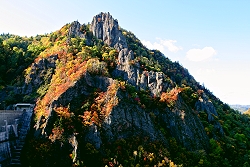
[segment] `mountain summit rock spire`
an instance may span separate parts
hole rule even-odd
[[[103,40],[105,44],[107,44],[110,46],[115,48],[120,51],[122,49],[127,48],[127,43],[125,38],[119,28],[118,21],[111,16],[109,12],[107,13],[102,13],[101,11],[101,13],[93,17],[90,30],[92,31],[94,36],[95,36],[99,39]]]

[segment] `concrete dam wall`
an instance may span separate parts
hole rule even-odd
[[[18,166],[21,165],[20,160],[20,153],[18,156],[18,151],[21,152],[21,149],[24,143],[25,139],[30,127],[30,123],[33,112],[33,107],[29,107],[31,108],[18,108],[18,110],[0,110],[0,167],[11,166],[16,165],[14,166]]]

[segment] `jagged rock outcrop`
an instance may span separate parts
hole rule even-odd
[[[42,136],[48,137],[51,132],[51,130],[53,126],[53,115],[54,117],[53,109],[56,107],[62,106],[66,106],[76,98],[80,96],[87,96],[94,90],[92,89],[98,88],[102,90],[103,91],[107,91],[108,86],[112,84],[115,81],[111,78],[103,77],[92,77],[89,73],[85,73],[87,74],[83,75],[81,79],[80,79],[76,82],[59,97],[58,98],[53,100],[48,107],[49,111],[49,115],[47,118],[43,117],[40,117],[35,126],[36,131],[35,135],[37,136],[41,135]]]
[[[22,87],[18,86],[8,86],[0,91],[0,102],[7,98],[16,98],[16,100],[20,100],[26,95],[30,95],[40,87],[43,85],[46,86],[49,84],[53,74],[56,67],[56,61],[59,57],[56,55],[51,55],[51,56],[41,59],[37,62],[32,63],[31,67],[27,69],[29,69],[30,70],[25,78],[25,82]],[[7,107],[9,108],[7,109],[12,109],[12,105]],[[12,92],[11,94],[8,92]],[[32,100],[34,99],[29,99]]]
[[[188,107],[186,105],[182,100],[183,99],[179,98],[178,99],[175,106],[172,110],[166,109],[164,114],[159,115],[159,119],[163,127],[168,130],[171,135],[172,136],[176,138],[178,142],[182,143],[182,145],[189,149],[194,150],[201,149],[205,149],[205,150],[209,148],[209,139],[200,120],[194,112]]]
[[[82,75],[71,83],[69,87],[46,104],[46,116],[41,116],[37,121],[35,127],[35,136],[49,138],[53,133],[55,122],[58,116],[55,110],[58,107],[69,107],[73,111],[83,107],[87,98],[93,98],[90,105],[87,110],[83,109],[76,119],[80,119],[84,117],[85,112],[96,112],[103,116],[99,123],[94,121],[86,123],[80,132],[81,138],[74,134],[66,134],[69,135],[67,144],[71,143],[71,149],[74,154],[79,154],[78,142],[91,143],[96,149],[102,149],[103,143],[109,142],[111,143],[121,138],[127,138],[135,136],[148,137],[149,141],[159,140],[167,146],[168,144],[168,137],[174,137],[178,142],[189,150],[209,150],[209,139],[204,129],[202,122],[194,111],[183,101],[181,96],[178,96],[170,107],[159,100],[162,93],[168,89],[173,89],[173,85],[163,79],[168,77],[162,72],[150,71],[142,70],[140,62],[136,61],[134,57],[133,51],[128,49],[126,41],[119,28],[117,20],[114,20],[109,13],[101,13],[93,18],[90,30],[97,38],[102,40],[106,44],[119,50],[117,65],[112,71],[112,73],[109,77],[95,76],[87,72]],[[42,60],[32,65],[30,75],[27,77],[25,94],[29,93],[38,88],[45,83],[50,81],[56,67],[55,63],[58,58],[55,54],[50,57]],[[113,96],[105,96],[110,86],[119,81],[113,78],[120,78],[130,85],[125,86],[134,86],[138,91],[145,90],[149,91],[148,97],[153,99],[158,99],[157,105],[150,109],[134,101],[126,90],[122,90],[118,88]],[[223,134],[222,126],[213,118],[218,115],[213,105],[205,95],[195,104],[197,111],[205,111],[208,115],[208,119],[221,134]],[[78,36],[82,38],[86,38],[84,32],[82,32],[80,23],[76,21],[71,24],[69,29],[68,36]],[[97,96],[90,97],[94,92],[98,95],[96,90],[100,90],[103,94],[102,104],[96,106]],[[109,112],[103,112],[102,108],[115,98],[117,99],[117,104],[113,105]],[[94,111],[90,108],[93,106],[98,108]],[[73,161],[76,161],[76,156]]]
[[[202,95],[197,102],[196,101],[195,107],[198,112],[205,111],[207,115],[208,122],[213,123],[214,127],[216,128],[221,135],[224,135],[224,133],[223,129],[221,125],[215,118],[216,117],[218,117],[218,113],[217,113],[215,108],[213,104],[204,93]]]
[[[90,126],[85,135],[85,141],[93,144],[96,148],[100,148],[103,139],[104,138],[100,136],[105,136],[105,140],[114,141],[120,138],[124,138],[139,135],[149,136],[150,140],[154,140],[159,139],[159,137],[163,138],[162,134],[157,129],[149,116],[149,113],[146,113],[143,109],[136,105],[131,106],[130,102],[122,102],[123,96],[119,92],[118,94],[120,103],[114,107],[110,115],[106,118],[101,128],[94,124]],[[88,96],[94,88],[98,88],[103,91],[107,91],[108,86],[115,82],[113,79],[105,77],[93,77],[87,73],[70,88],[57,99],[51,103],[50,107],[50,116],[47,118],[41,117],[37,122],[36,127],[36,136],[42,135],[43,136],[49,136],[51,132],[53,123],[53,111],[52,109],[60,105],[65,106],[74,100],[74,98],[81,96]]]
[[[82,27],[86,28],[86,25],[82,25],[77,21],[75,21],[71,23],[68,31],[68,37],[78,37],[86,39],[85,41],[86,45],[91,45],[92,43],[92,35],[87,33],[87,32],[85,29],[84,31]]]
[[[111,142],[116,140],[120,138],[125,138],[125,139],[129,137],[134,136],[148,137],[150,141],[159,140],[163,141],[161,142],[166,142],[163,135],[156,126],[156,124],[155,124],[150,116],[150,112],[148,110],[148,112],[144,109],[140,108],[138,105],[132,104],[129,102],[123,101],[120,99],[127,98],[119,92],[118,91],[119,100],[120,98],[118,105],[114,107],[111,113],[105,120],[105,121],[102,126],[103,129],[102,132],[105,137],[105,139]]]
[[[118,59],[118,64],[116,68],[113,72],[113,76],[116,77],[120,77],[127,81],[130,84],[138,88],[138,89],[149,90],[153,96],[158,96],[170,86],[167,82],[164,82],[164,74],[161,72],[147,71],[143,71],[139,68],[140,64],[134,62],[134,56],[133,51],[127,49],[123,49],[119,52]]]
[[[214,121],[214,119],[213,115],[216,116],[218,116],[218,113],[217,113],[215,108],[211,101],[209,101],[208,97],[204,94],[203,94],[196,103],[195,106],[197,111],[204,111],[206,112],[208,116],[208,120],[209,122]]]
[[[187,148],[192,150],[201,149],[207,149],[208,142],[208,138],[200,121],[196,115],[179,99],[175,109],[171,110],[167,108],[163,111],[161,111],[157,108],[153,110],[144,109],[135,104],[131,104],[131,102],[122,100],[127,98],[125,93],[118,89],[117,95],[119,103],[113,108],[110,114],[105,119],[101,126],[97,126],[96,124],[92,124],[85,133],[85,141],[92,144],[99,149],[104,140],[111,142],[121,138],[127,138],[133,136],[145,136],[149,137],[149,140],[157,140],[159,139],[167,145],[166,139],[164,139],[163,133],[159,130],[154,121],[150,115],[155,115],[156,119],[158,119],[161,125],[167,132],[169,134],[174,137]],[[115,82],[113,79],[105,77],[92,76],[87,73],[83,77],[57,99],[50,104],[50,116],[47,118],[43,121],[39,120],[36,125],[36,135],[50,136],[53,125],[53,108],[61,105],[66,106],[79,96],[88,96],[90,92],[97,88],[101,89],[103,91],[107,91],[108,86]]]
[[[203,149],[207,150],[208,146],[209,140],[204,130],[204,127],[199,119],[190,109],[186,108],[184,104],[183,105],[180,99],[179,99],[175,109],[170,111],[167,107],[163,112],[158,109],[151,110],[143,109],[135,105],[131,104],[121,101],[113,110],[109,117],[107,117],[105,122],[103,126],[104,131],[101,132],[110,139],[121,138],[126,138],[133,135],[138,136],[148,136],[150,140],[161,140],[162,142],[166,142],[163,132],[159,131],[158,125],[154,123],[155,119],[159,121],[160,126],[164,128],[166,133],[175,138],[187,148],[193,150],[199,149]]]
[[[83,38],[85,38],[84,32],[81,31],[81,27],[82,25],[77,21],[73,21],[75,22],[72,22],[70,26],[68,31],[68,35],[69,37],[73,37],[77,36]]]
[[[144,75],[148,76],[147,79],[148,87],[151,92],[151,94],[158,97],[163,91],[167,91],[166,90],[170,85],[162,80],[164,79],[163,76],[164,74],[161,72],[157,72],[151,71],[145,74]],[[143,82],[142,82],[139,84],[143,84]],[[141,75],[143,76],[143,74]]]
[[[145,71],[140,70],[140,64],[134,62],[134,56],[133,51],[129,50],[127,46],[126,40],[119,29],[118,21],[113,19],[109,13],[101,13],[94,17],[91,26],[91,30],[93,33],[93,35],[102,40],[107,44],[112,47],[116,48],[119,52],[118,59],[118,64],[116,68],[113,73],[113,77],[120,77],[127,81],[130,84],[140,89],[145,89],[143,90],[149,89],[154,96],[159,96],[160,93],[166,90],[169,85],[163,82],[163,72]]]
[[[116,77],[120,77],[127,81],[129,83],[134,86],[138,85],[138,83],[139,69],[134,68],[131,64],[131,61],[135,59],[134,58],[133,51],[130,50],[130,51],[126,48],[127,49],[123,49],[119,52],[118,59],[118,64],[116,68],[113,73],[114,76]]]
[[[94,16],[93,20],[91,24],[91,28],[90,28],[93,33],[93,35],[97,37],[99,39],[104,40],[102,41],[110,46],[115,48],[119,51],[124,48],[127,48],[127,43],[125,38],[122,34],[122,33],[119,29],[118,21],[114,19],[113,18],[109,13],[101,13],[98,15]]]
[[[44,58],[40,60],[36,63],[33,63],[31,66],[30,72],[29,73],[26,77],[25,84],[22,89],[22,94],[30,94],[34,91],[32,90],[37,90],[41,85],[45,84],[49,84],[53,74],[56,67],[56,60],[58,59],[58,55],[52,55],[47,58]]]

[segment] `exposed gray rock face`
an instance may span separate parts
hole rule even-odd
[[[91,30],[93,33],[93,35],[102,40],[110,46],[115,48],[119,51],[117,68],[114,70],[113,75],[116,77],[120,77],[127,81],[130,84],[140,89],[145,89],[143,90],[149,89],[154,96],[159,96],[162,91],[165,91],[169,84],[163,82],[163,72],[152,72],[154,71],[146,72],[139,70],[139,63],[134,63],[134,56],[133,51],[129,50],[128,49],[125,37],[124,37],[119,29],[118,21],[113,19],[109,13],[101,13],[98,15],[94,16],[91,26]]]
[[[49,113],[49,117],[45,119],[45,117],[43,117],[39,118],[35,126],[36,131],[35,135],[39,137],[39,135],[48,137],[51,132],[53,125],[53,118],[54,114],[53,109],[55,107],[62,106],[66,106],[75,98],[82,95],[87,96],[93,91],[93,88],[99,88],[103,91],[107,91],[107,87],[113,83],[114,81],[113,79],[105,77],[93,77],[88,73],[86,73],[83,77],[76,82],[66,91],[57,99],[53,99],[55,100],[48,106]],[[86,137],[86,139],[92,139],[92,137]],[[98,145],[95,146],[98,147]]]
[[[104,136],[105,140],[112,141],[116,140],[120,138],[124,138],[137,135],[149,136],[151,140],[155,140],[161,138],[163,139],[163,136],[160,131],[156,128],[149,115],[149,113],[146,113],[143,109],[136,105],[129,102],[123,102],[122,99],[123,99],[122,95],[118,95],[121,102],[116,106],[113,109],[111,113],[105,120],[102,126],[98,128],[95,124],[91,125],[85,135],[86,142],[93,144],[96,148],[100,148],[103,139],[104,138],[100,136]],[[81,95],[88,96],[93,89],[94,88],[98,88],[103,91],[107,91],[108,86],[115,82],[113,79],[105,77],[92,77],[87,73],[70,88],[57,99],[55,99],[49,107],[50,112],[50,116],[48,118],[42,117],[37,122],[36,127],[36,136],[42,135],[43,136],[49,136],[51,132],[53,125],[53,116],[54,114],[52,109],[57,106],[66,106],[75,98]],[[102,132],[102,135],[99,133]]]
[[[148,136],[150,140],[154,140],[161,139],[164,143],[164,138],[160,131],[155,127],[155,125],[151,119],[149,115],[149,112],[145,112],[145,110],[141,108],[137,105],[122,101],[118,104],[118,105],[114,107],[111,113],[106,119],[102,127],[103,127],[103,131],[102,131],[106,137],[106,140],[111,141],[113,141],[120,138],[127,138],[133,136]]]
[[[224,133],[223,129],[221,125],[218,121],[216,121],[214,117],[218,117],[218,114],[213,104],[204,93],[203,93],[201,98],[196,102],[195,107],[197,111],[202,112],[200,111],[205,111],[207,113],[208,117],[208,122],[212,123],[214,125],[215,129],[217,129],[221,135],[224,135]]]
[[[68,138],[68,140],[71,145],[73,149],[72,153],[75,155],[72,161],[74,164],[76,162],[78,157],[79,157],[78,153],[77,149],[78,151],[78,143],[75,135],[74,134],[72,135]]]
[[[52,55],[47,58],[44,58],[40,60],[36,63],[34,63],[31,65],[31,69],[30,73],[26,76],[24,85],[21,87],[9,86],[1,91],[0,90],[0,94],[2,98],[0,98],[0,101],[8,96],[8,94],[6,94],[6,91],[10,92],[11,91],[16,95],[29,95],[34,92],[33,91],[38,89],[41,85],[48,84],[49,84],[53,74],[56,67],[56,61],[58,58],[58,56],[56,55]]]
[[[138,83],[137,81],[139,76],[139,70],[131,65],[130,65],[132,60],[134,60],[134,58],[133,51],[129,51],[126,47],[126,49],[122,49],[119,53],[118,58],[118,64],[116,68],[113,73],[115,77],[120,77],[127,81],[130,84],[135,86],[139,84]]]
[[[163,127],[167,130],[170,135],[174,137],[187,148],[198,149],[208,149],[209,140],[205,132],[202,124],[198,117],[183,103],[179,97],[175,108],[171,112],[168,108],[164,113],[160,113],[154,110],[153,112],[157,117],[160,121]],[[112,74],[116,77],[121,77],[129,83],[139,89],[150,90],[151,95],[159,97],[162,92],[166,91],[168,87],[172,87],[168,83],[164,82],[164,75],[166,75],[161,72],[147,71],[141,71],[139,68],[139,64],[134,62],[134,57],[133,52],[126,49],[124,49],[119,52],[118,60],[118,64],[116,68]],[[140,114],[139,119],[145,119],[142,121],[148,123],[143,126],[148,128],[139,128],[138,131],[144,131],[148,129],[149,134],[154,140],[154,137],[161,137],[156,130],[149,130],[153,128],[149,125],[152,125],[152,120],[146,121],[148,117],[142,118]],[[122,120],[122,122],[128,122],[129,119],[125,117],[116,119],[112,119],[112,115],[116,113],[116,107],[112,112],[110,117],[111,127],[106,129],[107,136],[112,136],[112,130],[108,130],[110,128],[112,129],[112,121]],[[123,114],[128,117],[130,115],[122,110],[130,110],[128,106],[124,109],[120,109],[118,114]],[[206,106],[213,113],[217,114],[213,105]],[[135,115],[132,117],[136,120],[133,121],[135,123],[141,121],[134,118],[138,117]],[[135,107],[137,111],[133,111],[133,115],[141,110]],[[128,128],[125,123],[124,129]],[[142,113],[146,113],[143,110]],[[119,124],[118,122],[113,124]]]
[[[195,107],[197,111],[205,111],[207,113],[208,117],[208,121],[210,122],[214,121],[214,116],[218,116],[218,112],[217,114],[216,110],[211,101],[209,101],[207,96],[204,93],[201,98],[198,98],[200,99],[196,102]]]
[[[140,89],[146,90],[150,90],[152,95],[154,96],[158,96],[169,87],[168,83],[164,82],[163,78],[165,74],[161,72],[148,71],[144,71],[140,70],[140,64],[134,62],[134,56],[133,51],[129,51],[126,47],[126,49],[122,49],[119,53],[118,58],[118,64],[116,68],[113,72],[113,76],[116,77],[120,77],[122,78],[130,84]]]
[[[174,137],[187,148],[195,150],[198,149],[207,149],[208,143],[208,138],[205,132],[202,124],[196,115],[179,99],[178,100],[175,108],[171,111],[167,108],[163,111],[161,111],[157,108],[153,110],[144,109],[128,101],[122,99],[127,98],[125,93],[119,90],[118,89],[117,95],[119,103],[112,109],[110,114],[105,119],[101,126],[91,125],[85,133],[85,141],[94,145],[97,149],[101,147],[103,140],[112,142],[120,138],[125,138],[133,136],[145,136],[149,137],[149,140],[161,140],[167,145],[166,139],[163,134],[156,125],[155,120],[156,118],[158,120],[160,125],[164,128],[167,133]],[[53,108],[57,106],[67,106],[75,98],[83,95],[88,96],[93,89],[98,88],[103,91],[107,91],[107,87],[116,81],[111,78],[104,77],[92,76],[87,73],[84,76],[58,98],[53,101],[49,107],[50,115],[47,119],[43,118],[38,121],[36,125],[37,134],[45,136],[49,136],[53,126]],[[154,119],[149,115],[154,115]]]
[[[87,133],[85,135],[85,141],[90,143],[95,146],[95,148],[99,149],[101,147],[102,141],[100,134],[100,129],[96,126],[98,125],[92,124],[94,125],[91,125],[88,129]]]
[[[170,111],[167,107],[165,111],[165,112],[158,115],[160,122],[164,128],[164,129],[168,130],[171,136],[175,137],[178,142],[182,143],[182,145],[189,149],[194,150],[201,149],[205,149],[205,150],[209,148],[209,139],[200,120],[194,112],[188,108],[180,98],[177,99],[176,106]]]
[[[54,74],[54,70],[56,67],[56,60],[58,59],[58,55],[52,55],[47,58],[44,58],[35,63],[32,64],[30,73],[25,79],[25,84],[22,91],[22,94],[28,94],[32,93],[33,90],[37,90],[42,84],[49,84],[53,74]]]
[[[104,140],[112,142],[120,138],[126,138],[132,136],[147,136],[151,140],[160,140],[166,143],[166,133],[170,136],[174,137],[189,150],[203,149],[207,150],[209,145],[209,140],[207,135],[201,122],[195,113],[179,98],[178,99],[175,106],[170,110],[169,108],[162,109],[156,108],[151,110],[142,108],[139,105],[128,100],[122,100],[127,97],[125,92],[119,91],[115,94],[118,98],[118,104],[113,107],[109,115],[106,115],[105,119],[101,126],[93,124],[88,127],[84,135],[84,140],[92,144],[97,148],[101,147]],[[169,83],[164,82],[165,74],[161,72],[147,71],[141,71],[139,63],[135,61],[133,51],[128,50],[126,40],[119,29],[118,22],[108,13],[101,13],[93,18],[91,29],[93,35],[102,40],[110,46],[115,48],[119,51],[118,60],[118,64],[112,73],[113,77],[118,77],[123,79],[128,83],[134,86],[139,90],[149,90],[153,96],[158,96],[170,87]],[[49,136],[52,130],[54,113],[53,108],[60,106],[67,106],[78,97],[89,96],[97,88],[103,91],[107,91],[109,85],[117,81],[107,77],[92,76],[87,72],[69,88],[48,106],[49,114],[48,118],[42,117],[39,119],[35,127],[38,135]],[[209,120],[214,121],[212,114],[218,115],[213,105],[205,98],[196,103],[197,110],[204,110],[209,113]],[[68,34],[73,34],[81,37],[82,33],[80,30],[80,23],[73,22]],[[38,64],[34,65],[34,73],[38,74],[42,74],[44,69],[49,69],[42,60]],[[43,77],[36,78],[31,75],[32,80],[29,82],[38,85],[43,83]],[[74,152],[77,152],[77,145],[72,145]],[[161,126],[165,132],[162,132],[158,126]],[[54,67],[53,64],[49,63],[51,68]],[[218,127],[217,123],[213,124]]]
[[[83,38],[85,38],[85,35],[84,34],[80,29],[82,25],[77,21],[73,21],[75,22],[72,22],[69,28],[68,35],[69,36],[77,36]]]
[[[124,37],[119,29],[118,21],[114,19],[113,18],[109,13],[101,13],[98,15],[94,16],[93,20],[91,24],[91,31],[92,31],[94,36],[95,36],[99,39],[103,40],[104,42],[105,43],[112,47],[116,48],[119,51],[124,48],[127,48],[127,43],[125,37]]]
[[[138,135],[149,136],[151,140],[155,140],[164,137],[157,129],[149,116],[149,113],[146,113],[143,109],[136,105],[129,102],[124,102],[121,100],[125,97],[118,92],[119,101],[118,105],[114,107],[110,115],[106,117],[101,127],[99,127],[94,124],[91,126],[85,136],[86,142],[93,144],[96,148],[100,148],[100,147],[103,142],[104,138],[111,142],[116,140],[120,138],[124,138]],[[75,97],[79,96],[80,94],[84,94],[87,96],[92,89],[90,88],[98,88],[103,91],[107,91],[107,87],[115,81],[113,79],[105,77],[93,77],[87,74],[71,88],[62,95],[54,104],[67,104]]]
[[[161,72],[157,72],[151,71],[148,73],[148,86],[150,91],[151,89],[151,94],[155,95],[156,96],[160,96],[160,94],[164,91],[162,90],[166,90],[166,83],[163,82],[163,75],[165,75]]]
[[[83,25],[82,25],[77,21],[73,21],[75,22],[72,22],[69,28],[68,35],[68,37],[78,37],[86,39],[86,41],[85,39],[86,45],[91,45],[92,41],[92,39],[91,35],[86,32],[86,31],[81,29],[82,26],[85,26]],[[68,41],[69,43],[69,38]]]

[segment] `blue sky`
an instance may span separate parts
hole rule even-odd
[[[195,78],[199,82],[204,85],[219,98],[224,102],[230,104],[250,104],[250,80],[249,76],[250,72],[250,1],[248,0],[222,0],[218,1],[214,0],[205,1],[195,0],[182,1],[158,0],[154,1],[144,0],[113,1],[113,0],[102,1],[90,0],[92,1],[78,0],[56,0],[52,1],[46,0],[41,1],[35,0],[0,0],[0,33],[11,33],[23,36],[28,36],[40,34],[49,33],[59,29],[67,23],[77,20],[81,23],[87,23],[92,21],[93,16],[101,12],[110,12],[112,16],[118,20],[121,27],[133,32],[143,43],[151,49],[159,49],[168,57],[173,61],[177,61],[185,67]]]

